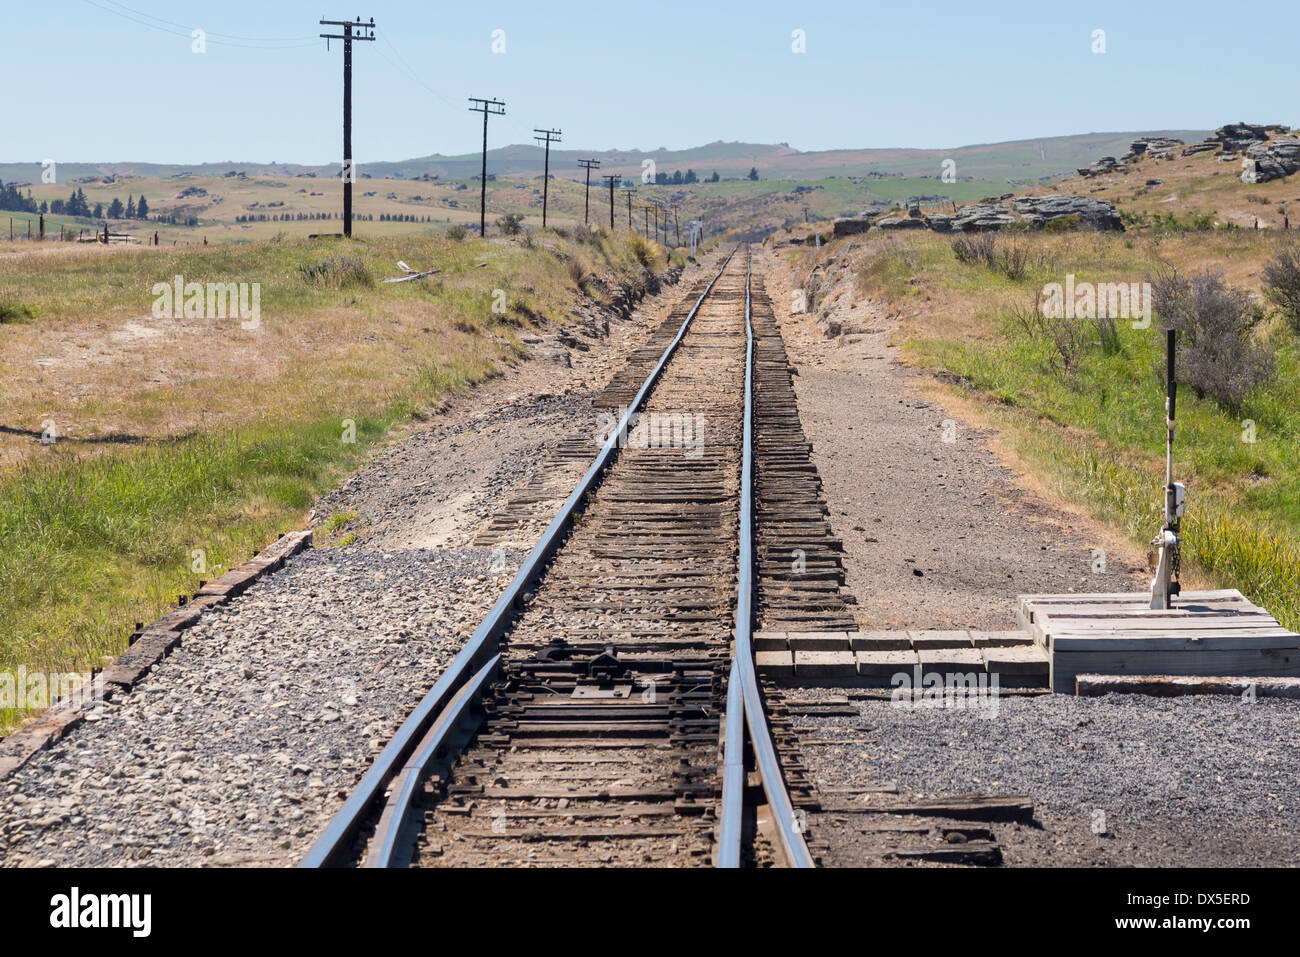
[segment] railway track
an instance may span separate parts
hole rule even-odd
[[[607,428],[594,440],[571,439],[484,531],[483,544],[504,539],[536,519],[538,503],[554,499],[556,475],[576,476],[585,453],[599,449],[509,587],[448,670],[396,732],[304,859],[304,866],[483,866],[506,865],[721,866],[813,864],[803,832],[804,810],[816,807],[789,734],[772,735],[750,643],[759,601],[768,617],[816,628],[844,627],[843,579],[798,424],[788,365],[768,300],[744,250],[732,251],[711,281],[699,283],[597,401]],[[794,583],[780,573],[782,551],[796,547],[815,573]],[[760,531],[757,518],[765,508],[782,516]]]

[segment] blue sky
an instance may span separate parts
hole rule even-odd
[[[508,115],[491,121],[492,146],[531,141],[533,127],[560,127],[566,148],[677,149],[717,140],[788,143],[800,149],[905,146],[935,148],[1104,130],[1209,128],[1231,121],[1298,123],[1295,38],[1300,35],[1300,3],[1175,2],[902,2],[788,3],[656,2],[615,4],[554,2],[444,4],[382,0],[338,6],[336,0],[58,0],[6,5],[6,124],[0,161],[330,162],[341,155],[341,47],[317,39],[319,18],[375,17],[379,40],[356,48],[354,150],[359,163],[478,149],[480,119],[467,111],[466,96],[505,98]],[[192,28],[208,31],[206,53],[192,53]],[[1094,30],[1105,30],[1106,53],[1092,53]],[[492,53],[493,30],[505,31],[505,53]],[[806,53],[792,52],[794,30],[805,31]]]

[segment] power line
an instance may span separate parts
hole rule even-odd
[[[494,98],[490,99],[469,97],[470,104],[480,104],[469,107],[470,111],[483,112],[483,138],[481,184],[480,236],[485,238],[486,183],[487,181],[486,166],[488,119],[490,115],[505,115],[505,102]]]
[[[410,79],[450,107],[454,107],[456,105],[442,93],[425,83],[414,70],[393,43],[385,36],[380,38],[392,51],[399,60],[400,64],[390,59],[390,63],[405,71]]]
[[[561,130],[539,129],[534,128],[534,132],[543,135],[534,137],[539,142],[545,142],[544,185],[542,229],[546,228],[547,211],[549,187],[549,147],[552,142],[560,142]]]
[[[189,26],[160,18],[126,6],[113,0],[82,0],[87,4],[105,12],[145,27],[188,39],[193,39],[193,29]],[[204,30],[204,36],[214,44],[241,48],[270,50],[306,47],[314,44],[314,39],[308,37],[286,38],[270,38],[246,37]],[[113,6],[104,6],[108,2]]]
[[[344,237],[352,238],[352,187],[355,176],[351,139],[352,99],[352,40],[374,41],[374,21],[373,16],[368,23],[362,23],[359,17],[354,21],[339,21],[319,20],[320,25],[343,27],[343,34],[320,34],[320,38],[333,39],[341,39],[344,43],[343,158],[342,176],[343,180],[343,221]]]

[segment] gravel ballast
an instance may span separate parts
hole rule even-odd
[[[283,571],[260,582],[231,604],[211,611],[183,637],[182,644],[131,693],[106,703],[98,717],[0,783],[0,864],[88,865],[293,864],[321,821],[329,817],[379,746],[450,661],[517,567],[520,554],[479,549],[392,551],[315,549],[294,557]]]

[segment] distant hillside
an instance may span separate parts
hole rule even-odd
[[[555,176],[579,178],[578,158],[594,157],[601,160],[601,171],[639,177],[645,159],[653,159],[659,172],[692,169],[703,178],[717,171],[722,177],[742,177],[754,166],[765,179],[805,179],[876,174],[939,178],[944,160],[953,159],[958,178],[1019,183],[1069,175],[1103,155],[1122,155],[1135,138],[1157,135],[1175,137],[1191,142],[1203,139],[1208,131],[1178,130],[1097,133],[932,150],[901,148],[803,152],[785,145],[716,142],[685,150],[604,150],[552,149],[550,166]],[[119,175],[165,178],[186,174],[217,178],[232,170],[254,176],[337,175],[338,165],[315,166],[279,163],[233,162],[189,165],[128,162],[59,164],[58,176],[61,183],[92,176]],[[439,154],[399,161],[361,164],[361,173],[376,178],[417,178],[425,175],[464,180],[478,175],[481,163],[480,153],[447,156]],[[488,151],[488,172],[501,176],[539,175],[543,160],[541,146],[512,145]],[[0,163],[0,180],[40,183],[40,163]]]

